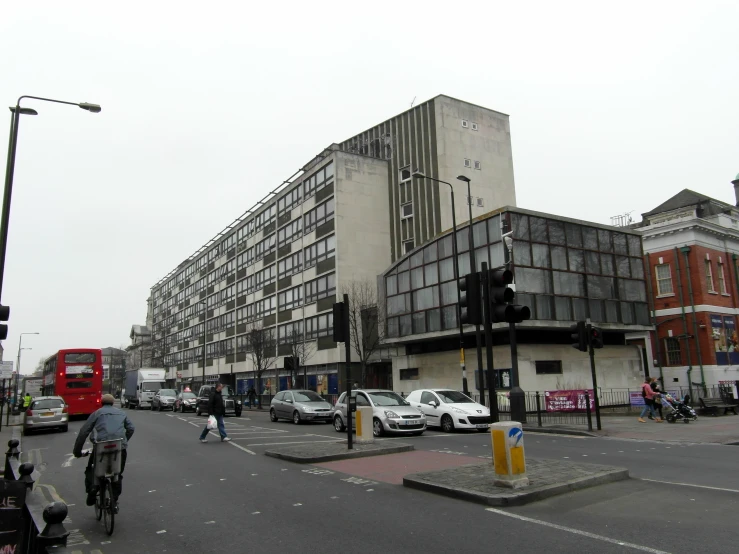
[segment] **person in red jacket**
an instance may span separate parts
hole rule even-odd
[[[662,419],[658,417],[655,408],[655,397],[659,394],[652,389],[651,383],[654,378],[648,377],[642,385],[642,395],[644,399],[645,405],[638,419],[639,422],[646,423],[644,417],[649,412],[656,422],[662,422]]]

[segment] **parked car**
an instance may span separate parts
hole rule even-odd
[[[429,427],[439,427],[445,432],[452,432],[456,429],[476,429],[480,431],[486,431],[491,421],[489,409],[473,400],[461,392],[448,389],[420,389],[412,392],[407,398],[410,403],[424,413]]]
[[[187,391],[189,392],[180,392],[177,396],[175,403],[174,409],[178,412],[183,413],[187,411],[195,411],[197,402],[197,396],[195,393]]]
[[[23,428],[24,434],[29,434],[34,431],[42,429],[56,428],[64,432],[68,432],[68,408],[62,397],[58,396],[44,396],[34,399],[24,415],[24,419]]]
[[[333,406],[315,392],[308,390],[292,390],[279,392],[273,399],[270,408],[270,418],[274,423],[280,419],[287,419],[292,420],[294,424],[299,424],[303,421],[323,421],[327,423],[331,423],[333,414]]]
[[[392,433],[421,435],[426,429],[426,416],[395,392],[388,390],[376,390],[355,390],[351,392],[352,396],[356,395],[357,403],[357,408],[368,406],[373,408],[373,435],[379,437],[386,433]],[[346,393],[342,393],[337,402],[333,417],[334,427],[337,432],[343,431],[346,427],[347,408],[346,399]]]
[[[223,385],[222,392],[226,415],[234,415],[240,418],[243,407],[235,396],[233,391],[229,385]],[[216,387],[213,385],[205,385],[200,388],[195,409],[197,415],[208,415],[208,403],[211,391]]]

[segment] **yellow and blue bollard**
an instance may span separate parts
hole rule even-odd
[[[495,476],[494,485],[512,488],[521,488],[530,484],[526,472],[523,434],[521,423],[511,421],[495,423],[490,425],[493,455],[493,461]]]

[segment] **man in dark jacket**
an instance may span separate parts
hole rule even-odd
[[[225,406],[222,395],[223,383],[218,383],[211,392],[208,403],[208,414],[214,416],[217,422],[218,430],[221,437],[221,441],[227,442],[231,440],[227,435],[224,424]],[[207,424],[200,436],[200,442],[204,443],[208,442],[206,438],[209,431]]]
[[[88,436],[92,433],[92,443],[122,439],[121,464],[121,472],[117,481],[113,483],[113,492],[116,502],[122,491],[122,477],[126,462],[127,452],[127,442],[133,434],[135,429],[132,423],[123,411],[114,407],[114,396],[107,394],[101,398],[102,407],[89,416],[87,420],[80,430],[73,448],[73,455],[78,458],[82,456],[82,449]],[[89,507],[95,503],[94,464],[95,455],[90,455],[85,474],[85,483],[87,495],[86,503]]]

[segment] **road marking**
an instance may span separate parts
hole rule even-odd
[[[715,490],[734,493],[739,493],[739,490],[735,489],[724,488],[716,487],[694,484],[687,483],[673,482],[651,479],[643,478],[638,478],[641,480],[651,482],[681,486],[685,486],[689,487],[700,488],[711,490]]]
[[[69,457],[68,458],[62,465],[62,467],[71,467],[72,463],[72,462],[75,458],[74,454],[67,454],[65,455]]]
[[[162,534],[166,533],[166,530],[162,530],[155,532],[158,534]]]
[[[203,523],[207,525],[211,524],[215,524],[217,522],[213,521],[208,521],[206,522]]]
[[[228,444],[252,455],[256,455],[256,453],[242,446],[235,443],[235,442],[232,441],[228,443]]]
[[[295,507],[302,506],[302,504],[301,503],[297,503],[292,505]]]
[[[367,492],[372,492],[375,490],[373,489],[366,489]]]
[[[332,496],[331,499],[337,499],[340,497],[336,496]]]
[[[221,478],[220,481],[224,481],[227,479],[225,478]]]
[[[252,515],[257,515],[261,513],[262,512],[257,511],[256,512],[252,512],[251,516]]]
[[[588,532],[540,520],[535,519],[494,508],[486,508],[485,510],[496,514],[526,522],[532,523],[597,540],[653,554],[669,554],[668,552],[636,544],[618,540]]]
[[[155,492],[156,492],[156,489],[152,490],[147,491],[150,493]]]
[[[269,446],[274,445],[297,444],[311,444],[315,443],[334,442],[339,442],[341,439],[334,439],[336,440],[314,441],[299,441],[293,442],[271,443],[264,443],[250,444],[247,446]],[[232,441],[231,443],[232,445],[237,446]]]
[[[193,485],[192,484],[186,484],[185,487],[189,487]]]

